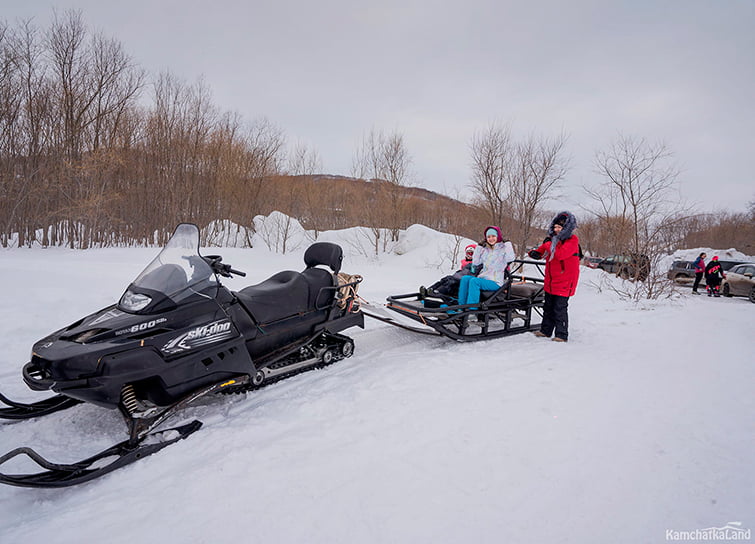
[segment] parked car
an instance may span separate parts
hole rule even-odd
[[[689,284],[695,279],[694,261],[684,261],[681,260],[673,262],[666,276],[671,280],[681,284]],[[746,263],[743,261],[719,260],[719,263],[724,271],[725,272],[735,266]],[[706,285],[704,274],[699,285]]]
[[[748,297],[751,302],[755,303],[755,279],[753,279],[755,275],[755,263],[746,263],[744,264],[739,264],[726,271],[726,277],[723,282],[722,287],[723,295],[727,297],[734,296],[743,296]]]
[[[603,259],[604,258],[598,257],[585,256],[583,259],[582,264],[590,268],[597,268],[597,266]]]
[[[693,261],[674,261],[671,266],[667,274],[668,279],[680,283],[686,283],[692,281],[695,276],[695,267]]]
[[[731,269],[735,266],[742,264],[752,264],[745,261],[722,260],[719,260],[719,263],[724,271],[725,272],[726,272]]]
[[[648,277],[650,269],[650,260],[646,255],[640,254],[628,254],[624,255],[613,255],[604,259],[597,264],[597,268],[607,271],[625,279],[638,279],[643,282]]]

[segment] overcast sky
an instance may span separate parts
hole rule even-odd
[[[219,109],[236,111],[250,121],[263,116],[282,129],[291,143],[300,142],[318,151],[327,173],[349,175],[356,146],[370,129],[402,133],[413,160],[414,184],[456,196],[470,197],[470,141],[474,133],[497,121],[510,124],[516,137],[567,135],[571,166],[562,199],[552,207],[573,206],[585,199],[580,188],[597,182],[592,165],[596,149],[605,149],[620,134],[668,144],[682,173],[678,181],[683,197],[703,211],[743,211],[755,197],[755,0],[593,1],[431,0],[269,0],[127,0],[0,0],[0,17],[11,23],[31,17],[41,28],[48,28],[54,10],[80,9],[89,28],[119,40],[137,63],[153,74],[168,70],[190,84],[203,77]]]

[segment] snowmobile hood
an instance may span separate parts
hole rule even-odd
[[[179,352],[170,342],[180,342],[184,335],[201,335],[205,327],[224,320],[225,316],[216,299],[201,299],[192,304],[183,305],[171,311],[155,316],[125,313],[114,305],[107,307],[47,336],[34,344],[26,383],[33,389],[40,390],[65,387],[64,382],[98,375],[102,371],[101,361],[112,354],[141,349],[152,349],[169,357]],[[237,334],[229,329],[228,334]]]
[[[33,353],[38,354],[55,345],[56,349],[60,349],[61,345],[68,344],[85,346],[92,346],[99,343],[117,340],[121,342],[139,340],[160,334],[174,329],[175,324],[171,324],[170,313],[153,316],[127,313],[121,310],[114,304],[97,312],[80,319],[72,324],[49,335],[34,344]]]

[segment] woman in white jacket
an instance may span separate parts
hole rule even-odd
[[[506,271],[510,262],[515,259],[514,249],[510,241],[504,241],[499,226],[490,226],[485,229],[485,241],[479,244],[475,251],[472,262],[473,271],[477,272],[477,275],[468,275],[461,278],[458,300],[460,304],[477,304],[480,300],[480,291],[496,291],[504,284]]]

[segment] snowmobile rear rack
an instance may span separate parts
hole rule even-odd
[[[494,292],[483,292],[483,300],[477,304],[459,305],[456,300],[449,297],[425,297],[418,292],[388,297],[385,307],[403,317],[420,324],[420,326],[407,325],[396,319],[392,319],[363,307],[363,314],[414,332],[442,335],[457,341],[466,342],[497,338],[539,329],[544,299],[542,262],[526,260],[512,261],[511,270],[503,286]],[[532,265],[540,273],[536,277],[524,275],[524,265]]]

